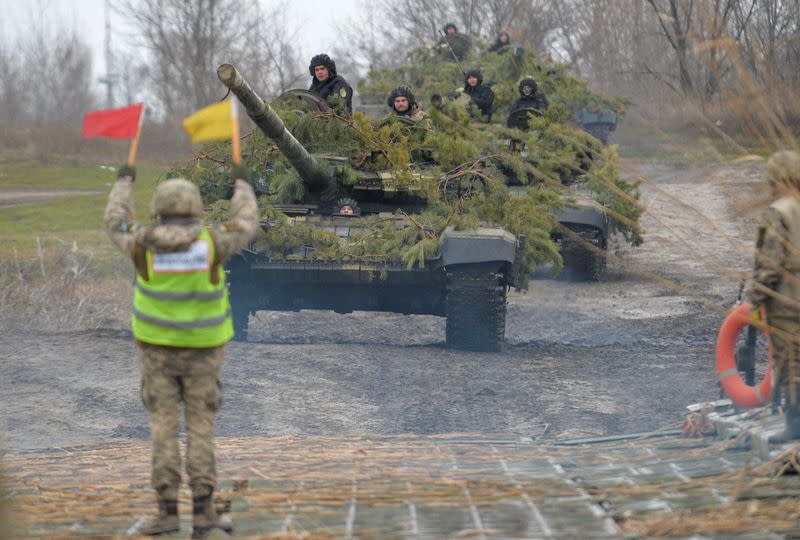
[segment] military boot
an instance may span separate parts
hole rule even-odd
[[[229,534],[233,532],[233,523],[228,513],[217,515],[213,502],[213,495],[208,496],[193,498],[193,539],[205,538],[213,529],[219,529]]]
[[[179,519],[177,509],[177,501],[173,500],[159,500],[158,503],[159,510],[158,515],[150,518],[143,518],[138,521],[127,531],[128,535],[157,536],[179,532],[180,528]]]

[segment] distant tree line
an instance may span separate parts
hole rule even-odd
[[[800,0],[380,0],[373,2],[363,0],[358,18],[339,27],[341,45],[332,51],[341,70],[351,75],[406,62],[409,50],[434,43],[447,21],[487,45],[503,30],[516,42],[548,58],[571,65],[576,74],[607,93],[632,97],[642,109],[664,114],[688,102],[702,110],[733,103],[748,110],[755,108],[777,110],[781,119],[799,118],[800,58]],[[146,100],[157,118],[176,120],[225,95],[214,74],[218,64],[233,59],[256,87],[268,97],[307,83],[307,59],[299,57],[297,45],[302,38],[289,22],[289,1],[265,9],[258,0],[114,0],[115,19],[125,25],[116,29],[135,45],[133,50],[117,51],[115,80],[118,106],[129,100]],[[92,54],[79,31],[58,27],[43,13],[31,21],[25,33],[13,40],[0,38],[0,121],[5,126],[77,124],[84,111],[104,105],[95,97],[100,88],[92,76]]]
[[[57,124],[78,117],[96,104],[92,92],[92,56],[89,47],[76,31],[52,26],[45,17],[41,17],[14,41],[0,39],[0,117],[0,123],[6,126]]]
[[[462,32],[491,43],[500,31],[507,31],[515,42],[573,67],[577,75],[587,79],[596,87],[609,93],[631,96],[642,107],[660,111],[689,101],[701,108],[730,101],[741,104],[759,94],[771,106],[799,116],[800,62],[800,0],[481,0],[383,0],[363,5],[363,20],[352,26],[361,32],[343,30],[358,43],[356,62],[365,69],[404,61],[407,50],[435,42],[445,22],[454,22]],[[364,22],[369,22],[370,32],[363,32]]]

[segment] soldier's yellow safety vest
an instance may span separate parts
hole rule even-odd
[[[212,265],[215,258],[215,247],[209,231],[205,227],[187,251],[168,253],[155,253],[146,249],[147,280],[137,273],[135,283],[132,323],[133,335],[140,341],[156,345],[195,348],[206,348],[222,345],[234,336],[229,299],[225,285],[224,272],[220,264],[216,270],[219,279],[217,284],[212,283]]]

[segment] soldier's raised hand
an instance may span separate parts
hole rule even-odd
[[[135,181],[136,173],[136,168],[132,166],[126,164],[118,167],[118,178],[130,178],[131,182]]]
[[[230,178],[233,184],[237,179],[243,180],[249,182],[252,176],[252,173],[250,169],[242,165],[233,165],[230,170]]]

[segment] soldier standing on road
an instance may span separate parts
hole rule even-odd
[[[158,516],[134,524],[129,533],[144,535],[159,535],[180,531],[177,502],[181,479],[178,427],[181,401],[185,406],[185,423],[187,436],[186,467],[192,492],[194,533],[202,535],[215,528],[233,530],[229,516],[216,516],[212,496],[216,486],[216,470],[214,450],[214,417],[221,403],[220,369],[224,359],[224,344],[234,336],[222,263],[243,247],[256,232],[258,225],[258,211],[252,187],[243,180],[248,175],[245,170],[234,169],[235,184],[231,202],[232,217],[225,225],[207,228],[202,221],[203,206],[198,188],[186,179],[168,179],[157,187],[152,202],[153,212],[159,221],[154,225],[143,226],[135,222],[132,199],[135,169],[123,166],[111,191],[105,213],[105,224],[111,240],[134,263],[135,273],[132,326],[140,361],[142,399],[148,411],[152,442],[152,484],[158,499]]]
[[[410,118],[416,122],[422,122],[427,127],[431,127],[429,117],[419,106],[411,88],[405,85],[400,85],[393,89],[387,99],[387,104],[397,116]]]
[[[492,114],[492,107],[495,95],[489,86],[483,84],[483,77],[480,70],[475,69],[465,72],[465,78],[464,93],[470,97],[471,102],[480,112],[479,120],[490,123]]]
[[[773,155],[767,163],[770,187],[775,200],[764,213],[758,232],[754,270],[748,296],[755,313],[763,306],[766,316],[766,322],[769,327],[775,363],[775,392],[780,392],[786,400],[786,437],[800,440],[800,396],[797,391],[800,380],[800,154],[784,150]]]
[[[348,84],[344,78],[337,74],[335,62],[326,54],[318,54],[312,58],[309,66],[309,70],[312,80],[309,91],[318,95],[323,99],[327,101],[337,99],[344,101],[348,112],[352,114],[352,96],[353,92],[352,87]]]

